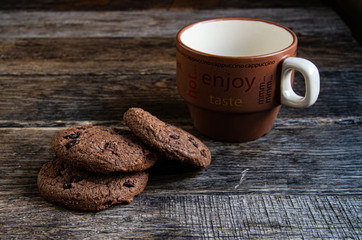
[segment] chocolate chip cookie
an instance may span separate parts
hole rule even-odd
[[[107,173],[121,171],[126,172],[143,171],[153,166],[157,160],[157,155],[149,148],[140,141],[131,131],[102,126],[74,126],[59,133],[55,136],[52,142],[52,149],[56,156],[74,166],[93,172]]]
[[[107,175],[96,173],[91,173],[74,167],[62,161],[58,158],[56,158],[44,164],[39,173],[37,178],[38,188],[42,196],[49,201],[58,203],[71,209],[85,211],[96,211],[105,209],[113,205],[121,203],[131,203],[136,195],[140,194],[146,186],[149,176],[147,172],[128,173],[120,172]]]
[[[123,118],[128,127],[145,143],[163,154],[168,158],[191,164],[197,167],[207,167],[211,161],[211,154],[207,146],[194,136],[187,132],[175,126],[167,124],[149,113],[139,108],[131,108],[124,114]]]

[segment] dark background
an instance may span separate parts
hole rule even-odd
[[[81,0],[77,1],[71,0],[21,0],[17,1],[11,0],[2,0],[0,6],[0,10],[57,10],[61,11],[72,10],[86,11],[91,10],[128,10],[157,8],[164,9],[183,9],[187,8],[198,9],[225,8],[255,8],[264,7],[277,8],[300,7],[331,7],[337,12],[351,29],[355,38],[362,44],[362,29],[359,24],[362,23],[362,0],[287,0],[260,0],[256,1],[248,0],[137,0],[125,0],[121,1],[117,0]]]

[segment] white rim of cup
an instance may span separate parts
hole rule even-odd
[[[176,41],[184,48],[191,52],[193,52],[198,55],[201,55],[207,57],[227,58],[232,59],[243,59],[258,58],[269,57],[275,55],[281,54],[287,51],[296,46],[298,42],[296,34],[288,28],[280,24],[270,21],[261,19],[236,17],[234,18],[217,18],[204,20],[192,23],[184,27],[177,33],[176,37]],[[246,56],[231,56],[219,55],[210,53],[206,53],[195,49],[190,47],[181,40],[181,36],[185,31],[198,24],[219,21],[231,21],[229,20],[248,21],[255,21],[267,23],[283,29],[290,33],[293,39],[292,43],[288,46],[284,48],[274,52],[256,55]],[[282,57],[283,59],[289,56],[287,55]]]

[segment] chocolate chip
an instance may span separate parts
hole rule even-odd
[[[180,138],[180,136],[176,135],[170,135],[169,137],[176,140]]]
[[[197,149],[198,145],[197,143],[192,137],[188,137],[188,139]]]
[[[62,177],[63,176],[62,171],[65,170],[66,166],[67,168],[67,164],[63,162],[61,162],[61,169],[59,173]]]
[[[83,127],[77,127],[77,129],[81,130],[85,130],[87,128]]]
[[[107,206],[113,205],[112,204],[113,201],[111,200],[109,201],[108,201],[102,204],[102,205]]]
[[[68,151],[71,147],[72,147],[76,145],[80,142],[78,139],[74,139],[70,141],[65,145],[65,146]]]
[[[81,133],[79,132],[75,133],[72,133],[63,137],[65,139],[75,139],[79,138],[79,137]]]
[[[79,176],[74,176],[72,177],[70,182],[75,183],[79,182],[83,180],[83,178]]]
[[[114,131],[111,129],[100,129],[103,131],[107,132],[111,134],[114,134]]]
[[[133,183],[128,180],[125,182],[124,182],[123,186],[130,188],[131,187],[135,187]]]
[[[104,150],[105,149],[115,148],[113,147],[117,144],[113,142],[109,142],[107,140],[104,146]]]
[[[72,188],[72,187],[71,183],[65,183],[64,182],[63,187],[64,190]]]
[[[200,151],[201,155],[206,158],[207,158],[207,155],[205,149],[204,149]]]
[[[115,134],[122,134],[120,135],[125,134],[129,134],[124,131],[124,130],[116,128],[113,128],[114,135]]]

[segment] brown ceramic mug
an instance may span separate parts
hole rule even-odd
[[[281,25],[271,22],[257,19],[239,18],[221,18],[202,21],[187,26],[179,31],[176,41],[177,77],[177,85],[179,94],[186,100],[195,127],[202,133],[215,139],[229,141],[250,141],[258,138],[270,131],[282,104],[298,108],[311,106],[317,100],[319,92],[319,72],[315,65],[308,60],[296,57],[297,45],[297,37],[292,31]],[[299,96],[292,89],[294,70],[301,72],[305,80],[305,96]]]

